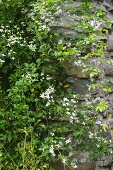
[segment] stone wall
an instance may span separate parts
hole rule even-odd
[[[75,14],[70,15],[67,11],[66,13],[66,8],[72,7],[76,7],[80,5],[81,3],[80,1],[76,1],[75,3],[67,5],[65,5],[58,10],[55,15],[56,15],[57,21],[57,26],[55,26],[59,32],[60,33],[65,37],[69,37],[73,38],[78,37],[80,38],[81,35],[80,35],[71,28],[70,27],[72,24],[78,22],[78,21]],[[67,80],[67,81],[72,83],[74,87],[76,92],[83,95],[87,94],[88,88],[88,86],[90,83],[89,75],[87,73],[83,73],[81,68],[77,66],[72,62],[68,62],[66,63],[65,64],[66,68],[65,66],[66,71],[69,76]],[[103,157],[97,159],[96,162],[91,161],[87,155],[86,153],[78,153],[80,154],[76,155],[76,159],[78,160],[78,166],[77,170],[113,170],[113,167],[110,167],[110,165],[113,160],[113,155],[107,156],[108,157],[103,156]],[[97,1],[95,0],[94,3],[97,3],[106,13],[107,11],[107,15],[109,18],[113,18],[113,1],[111,0],[104,0],[103,2]],[[110,28],[109,36],[104,38],[107,40],[108,44],[108,48],[106,54],[107,59],[113,61],[113,28]],[[112,90],[113,88],[113,64],[105,64],[101,66],[104,68],[106,77],[110,82]],[[108,112],[111,113],[112,113],[112,117],[113,117],[113,93],[110,93],[109,96],[108,100],[109,102],[109,107],[110,105]],[[111,128],[113,128],[113,118],[111,118],[108,119],[106,116],[101,116],[101,120],[104,122],[108,122]],[[63,169],[62,165],[58,162],[56,166],[56,170],[63,170]],[[112,133],[110,137],[113,139]],[[69,168],[65,169],[68,170],[69,170]]]

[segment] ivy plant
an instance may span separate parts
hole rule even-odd
[[[76,64],[81,64],[87,72],[84,61],[96,56],[99,61],[100,57],[100,53],[103,59],[104,57],[105,44],[95,39],[96,34],[100,33],[102,36],[102,29],[98,23],[104,14],[102,11],[95,12],[89,17],[83,2],[80,10],[84,17],[79,24],[73,25],[73,29],[77,30],[83,37],[79,39],[73,39],[69,38],[64,40],[59,40],[59,36],[58,32],[53,26],[57,24],[55,14],[64,2],[60,0],[26,0],[0,1],[1,20],[0,23],[0,31],[1,35],[0,40],[0,46],[1,50],[0,55],[0,115],[1,119],[0,124],[1,131],[0,138],[1,143],[0,144],[1,149],[0,158],[0,168],[4,170],[22,169],[23,170],[51,170],[55,169],[55,162],[60,160],[64,167],[68,166],[73,169],[77,168],[77,163],[74,158],[75,152],[81,151],[90,153],[90,155],[96,157],[108,151],[109,145],[109,141],[103,138],[104,129],[100,127],[103,126],[97,122],[97,118],[95,112],[103,112],[107,107],[107,102],[100,103],[97,107],[93,107],[91,99],[86,99],[80,104],[78,95],[74,91],[72,84],[66,81],[68,76],[65,71],[64,65],[64,61],[68,59],[74,58]],[[101,74],[102,71],[93,66],[88,68],[91,72],[90,77],[92,80],[96,75]],[[105,92],[109,89],[104,86]]]

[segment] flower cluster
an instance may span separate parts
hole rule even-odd
[[[1,59],[0,58],[0,63],[4,63],[5,61]]]
[[[95,31],[99,29],[102,24],[103,26],[104,21],[102,20],[92,20],[88,23],[92,26],[93,26]]]
[[[11,34],[7,40],[8,43],[7,46],[10,47],[15,44],[18,43],[16,44],[21,44],[22,37],[20,36],[18,36],[14,34],[12,36]]]
[[[40,95],[41,98],[44,99],[48,99],[48,100],[53,98],[54,97],[50,95],[55,92],[55,90],[53,86],[49,86],[48,90],[47,88],[46,91],[41,94]]]
[[[52,156],[55,157],[55,154],[53,145],[51,145],[49,151]]]
[[[71,142],[71,138],[70,138],[66,140],[66,144],[72,143]]]
[[[40,93],[40,97],[43,99],[46,99],[47,100],[46,107],[48,107],[52,102],[53,104],[54,100],[52,94],[54,94],[55,90],[53,86],[54,85],[50,86],[48,87],[50,88],[46,89],[46,91],[41,94]]]

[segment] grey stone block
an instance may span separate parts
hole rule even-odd
[[[108,168],[104,168],[101,170],[111,170]]]
[[[113,166],[112,165],[111,170],[113,170]]]
[[[111,170],[108,168],[100,168],[98,167],[94,170]]]
[[[97,161],[96,164],[98,167],[103,167],[104,165],[104,161],[102,159],[101,161]]]
[[[89,79],[88,79],[74,78],[73,86],[76,93],[83,95],[84,95],[88,93],[88,87],[90,83],[91,83]]]
[[[109,33],[108,40],[108,51],[113,51],[113,33],[112,31],[110,35]]]

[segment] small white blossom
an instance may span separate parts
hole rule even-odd
[[[63,99],[64,102],[68,102],[69,101],[65,96]]]
[[[102,125],[102,121],[96,121],[97,126],[98,125]]]
[[[0,58],[0,63],[4,63],[5,61],[1,59]]]
[[[49,133],[53,136],[55,135],[53,132]]]
[[[82,64],[80,60],[79,61],[75,61],[74,64],[78,66],[82,66]]]
[[[71,143],[71,139],[70,137],[67,141],[66,139],[66,144]]]
[[[64,158],[62,158],[62,163],[65,164],[66,164],[66,159]]]
[[[10,58],[13,60],[15,60],[15,57]]]
[[[87,124],[84,122],[81,123],[85,126]]]
[[[61,147],[60,144],[56,144],[58,145],[54,145],[59,149]]]
[[[45,73],[41,72],[41,76],[44,76],[44,74]]]
[[[94,136],[95,135],[91,132],[89,132],[89,137],[91,140]]]
[[[71,102],[74,104],[78,102],[74,100],[76,99],[71,99]]]
[[[62,44],[63,42],[63,40],[59,40],[58,43],[58,44]]]
[[[46,107],[50,106],[50,104],[52,103],[48,102],[46,103]]]
[[[77,165],[74,165],[73,168],[77,168]]]
[[[49,101],[50,97],[52,100],[52,96],[50,96],[51,94],[55,92],[55,90],[53,86],[51,86],[47,89],[46,90],[46,91],[41,94],[40,93],[40,97],[44,99],[48,99]]]
[[[81,164],[82,163],[85,163],[86,162],[86,158],[82,159],[80,159]]]
[[[51,77],[48,75],[47,74],[46,80],[51,80]]]
[[[28,46],[30,50],[35,52],[36,50],[36,45],[31,44],[29,45]]]
[[[65,96],[62,101],[62,105],[65,106],[69,106],[70,104],[69,105],[69,101]]]
[[[49,150],[50,154],[54,157],[55,157],[55,154],[53,145],[52,144]]]

